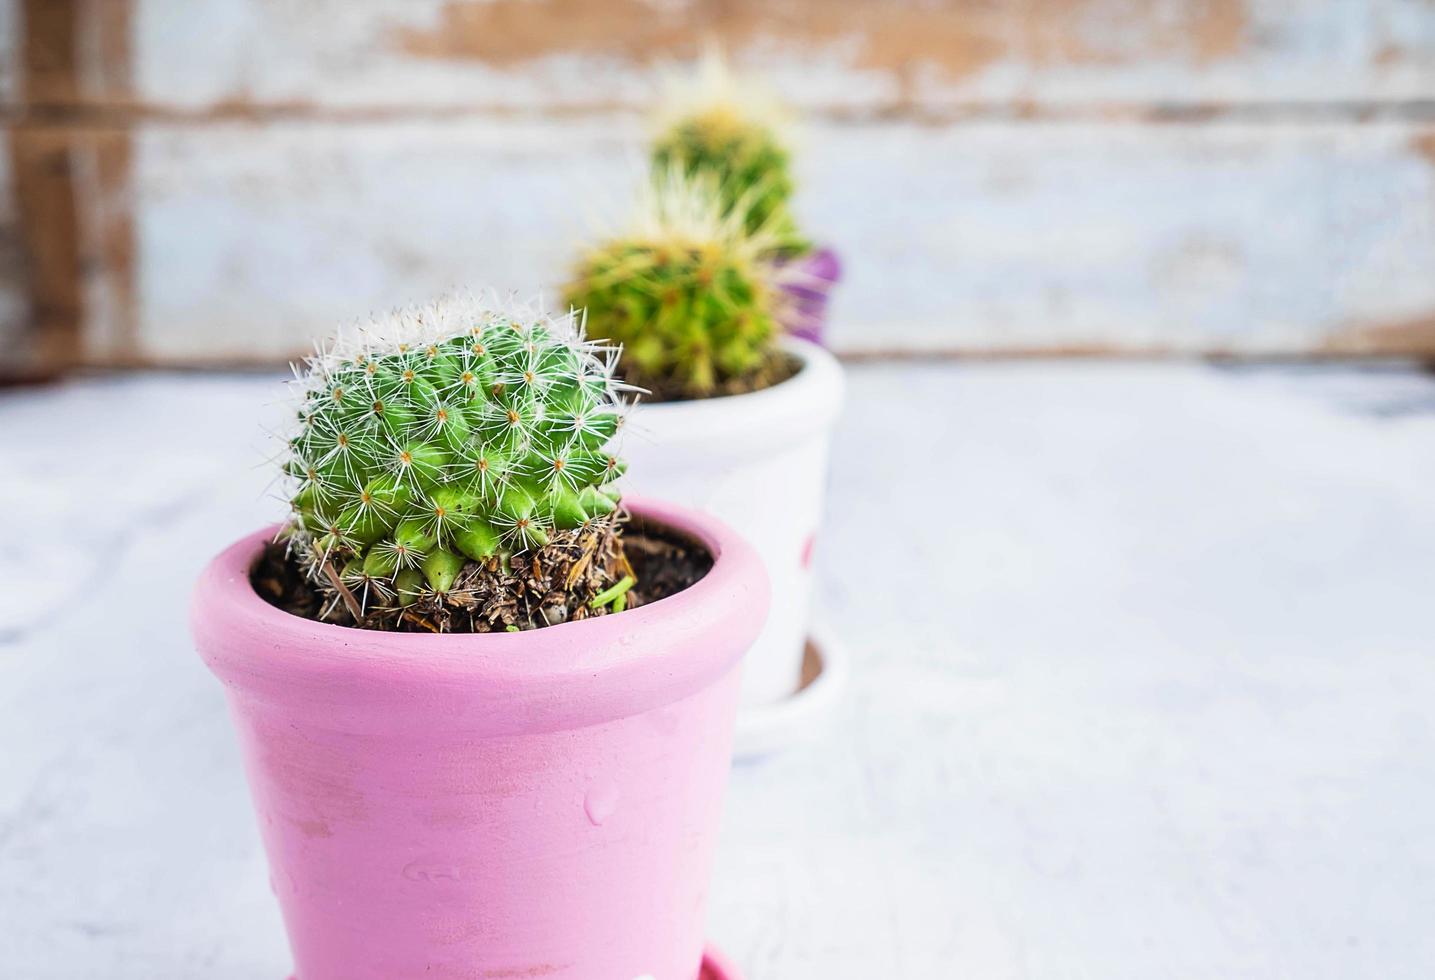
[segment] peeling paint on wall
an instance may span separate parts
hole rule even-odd
[[[1424,157],[1435,168],[1435,128],[1415,136],[1412,140],[1411,145],[1415,152]]]
[[[1435,4],[1398,0],[1296,6],[1282,0],[900,0],[311,0],[303,5],[253,0],[28,0],[0,14],[24,63],[0,62],[12,195],[0,195],[0,324],[48,322],[46,343],[102,363],[250,360],[289,355],[332,322],[477,279],[520,289],[550,289],[562,278],[595,200],[623,201],[641,163],[640,110],[652,102],[659,70],[714,37],[808,113],[799,208],[812,231],[849,257],[831,335],[844,352],[1316,354],[1428,349],[1435,290]]]
[[[709,38],[737,50],[756,44],[818,49],[837,47],[851,52],[854,67],[902,72],[919,62],[936,66],[951,77],[965,77],[1003,58],[1039,65],[1090,61],[1111,64],[1172,56],[1197,62],[1237,54],[1245,43],[1246,15],[1243,0],[1213,0],[1179,5],[1099,0],[1027,0],[1021,3],[894,3],[887,0],[734,0],[651,3],[640,0],[545,0],[446,0],[433,28],[400,27],[394,37],[402,50],[422,57],[477,60],[502,67],[567,54],[600,55],[642,62],[693,56]]]
[[[1340,331],[1320,346],[1323,352],[1335,355],[1356,355],[1365,356],[1394,354],[1420,357],[1435,360],[1435,314],[1418,316],[1407,320],[1363,325]]]
[[[651,102],[655,62],[690,57],[708,37],[724,40],[740,62],[767,73],[790,99],[822,112],[938,110],[958,103],[1014,111],[1025,106],[1305,104],[1429,99],[1435,88],[1435,15],[1408,0],[1296,5],[1284,0],[861,0],[315,0],[302,4],[261,3],[256,0],[128,0],[136,5],[136,97],[144,105],[202,110],[219,105],[440,108],[481,107],[640,106]]]

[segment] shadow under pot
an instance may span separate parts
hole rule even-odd
[[[363,630],[321,623],[278,610],[254,592],[249,573],[275,529],[256,532],[225,550],[203,571],[192,601],[192,628],[198,650],[225,687],[299,980],[391,980],[396,977],[541,976],[563,980],[687,980],[717,974],[703,953],[704,907],[737,709],[740,661],[759,630],[768,601],[768,584],[756,553],[721,522],[669,504],[627,501],[636,520],[700,544],[714,560],[706,576],[679,593],[625,612],[523,632],[426,634]]]

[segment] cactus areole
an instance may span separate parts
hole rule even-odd
[[[623,420],[622,383],[614,380],[614,348],[588,342],[574,316],[551,317],[534,308],[461,298],[395,314],[344,334],[307,362],[297,377],[297,426],[287,442],[284,469],[291,481],[292,517],[285,532],[289,553],[326,602],[319,616],[371,627],[479,630],[529,628],[623,609],[634,580],[616,531],[622,461],[610,450]]]

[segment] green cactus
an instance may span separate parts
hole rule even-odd
[[[712,180],[671,170],[652,185],[633,230],[591,248],[581,261],[564,297],[572,308],[585,310],[590,334],[624,346],[623,364],[626,380],[667,397],[681,399],[709,397],[768,370],[778,353],[779,330],[772,309],[780,296],[769,279],[771,270],[758,259],[772,239],[744,233],[741,216],[725,208]]]
[[[468,562],[504,562],[515,553],[541,549],[555,535],[605,522],[620,502],[613,483],[625,466],[606,450],[622,421],[610,349],[586,342],[572,317],[553,318],[521,307],[501,312],[473,300],[457,300],[396,315],[337,341],[332,349],[311,358],[297,382],[300,403],[298,430],[288,442],[285,470],[294,480],[290,537],[313,581],[327,592],[340,591],[348,602],[394,607],[450,594]]]
[[[788,256],[811,250],[811,245],[799,232],[789,206],[795,185],[784,132],[786,115],[767,92],[734,75],[718,51],[709,50],[691,79],[670,79],[661,121],[650,152],[652,171],[658,178],[675,168],[688,176],[707,175],[716,182],[725,209],[742,214],[748,233],[764,233],[772,250]]]
[[[788,151],[771,129],[743,115],[732,106],[719,105],[680,119],[659,136],[652,149],[652,168],[660,173],[675,165],[688,175],[711,173],[717,180],[725,207],[743,212],[745,226],[749,233],[765,230],[774,240],[776,248],[785,253],[803,253],[812,247],[798,232],[789,204],[794,188]]]

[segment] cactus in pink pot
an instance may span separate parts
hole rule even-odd
[[[731,748],[741,660],[761,626],[768,600],[766,575],[749,545],[717,520],[667,503],[621,498],[614,483],[621,412],[611,350],[584,341],[579,323],[524,307],[452,301],[389,317],[341,337],[300,370],[298,414],[283,453],[292,511],[287,524],[250,534],[223,551],[200,576],[190,612],[196,646],[225,689],[299,980],[392,980],[403,977],[540,976],[561,980],[733,978],[733,969],[703,950],[703,909]]]
[[[477,630],[517,625],[522,629],[607,610],[608,603],[512,605],[506,592],[514,555],[613,550],[611,516],[617,507],[623,462],[609,450],[624,414],[611,364],[612,349],[586,342],[573,316],[551,317],[521,306],[496,309],[462,298],[396,314],[349,332],[309,361],[298,381],[298,428],[287,443],[285,471],[292,479],[293,518],[285,534],[316,587],[344,600],[333,608],[371,626],[401,621],[402,608],[417,605],[444,629],[458,617]]]

